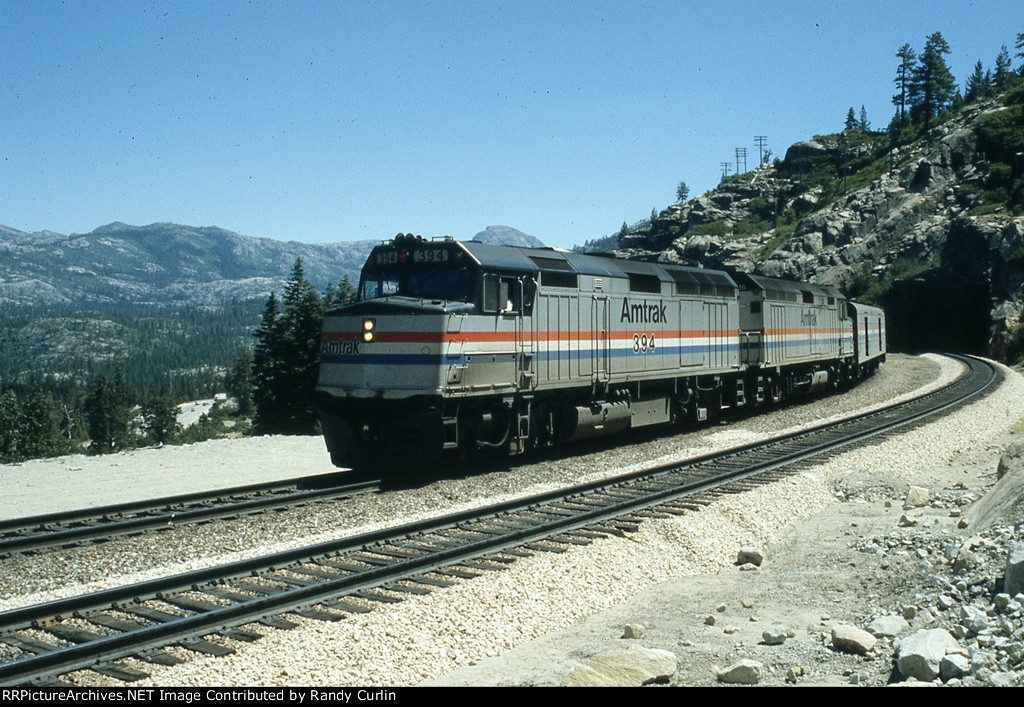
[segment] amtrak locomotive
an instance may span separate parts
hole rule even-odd
[[[882,310],[848,301],[834,288],[755,276],[560,251],[400,236],[373,249],[363,269],[357,302],[328,312],[323,323],[317,402],[318,414],[333,464],[343,467],[371,467],[385,462],[434,463],[449,455],[519,454],[529,449],[656,424],[705,419],[725,409],[777,402],[792,395],[838,387],[872,372],[885,358],[885,319]]]

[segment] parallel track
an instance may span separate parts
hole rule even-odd
[[[634,531],[644,518],[684,514],[711,502],[718,495],[737,492],[790,474],[803,463],[962,405],[991,389],[1002,373],[978,359],[961,359],[970,366],[967,374],[948,386],[923,397],[852,418],[719,453],[527,498],[289,551],[0,613],[0,640],[23,656],[0,665],[0,685],[46,680],[85,667],[128,681],[146,674],[115,660],[131,655],[162,664],[179,660],[160,648],[174,643],[202,652],[231,652],[224,644],[199,638],[210,633],[254,641],[256,623],[284,628],[294,624],[281,614],[291,613],[332,621],[377,604],[398,601],[401,594],[418,594],[513,563],[516,558],[540,551],[561,552],[601,537]],[[40,638],[40,630],[59,640]]]
[[[0,520],[0,557],[16,553],[33,553],[48,548],[107,541],[116,536],[169,528],[174,526],[256,513],[307,503],[348,497],[360,493],[376,490],[377,482],[370,481],[352,484],[340,484],[343,474],[329,473],[275,482],[249,485],[142,501],[4,520]]]

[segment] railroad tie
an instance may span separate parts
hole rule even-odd
[[[338,613],[325,608],[315,607],[305,607],[292,610],[289,612],[305,618],[323,621],[336,622],[345,618],[345,614]]]
[[[236,653],[233,648],[201,638],[191,638],[179,641],[177,645],[182,647],[200,653],[220,657]]]
[[[125,682],[134,682],[149,677],[151,674],[127,666],[110,663],[108,664],[97,664],[89,667],[91,671]]]

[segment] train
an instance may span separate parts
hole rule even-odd
[[[420,468],[455,459],[511,454],[648,426],[711,419],[730,409],[773,404],[798,395],[840,388],[873,373],[886,358],[885,314],[881,309],[851,301],[831,287],[759,276],[543,248],[528,248],[402,234],[373,248],[362,270],[356,301],[324,314],[315,407],[332,464],[346,468]]]

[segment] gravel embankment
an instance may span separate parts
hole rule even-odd
[[[670,578],[717,572],[732,566],[738,546],[765,543],[794,520],[815,514],[836,502],[836,487],[859,475],[899,472],[904,480],[926,479],[968,449],[984,449],[1024,416],[1024,378],[1010,372],[1007,382],[986,399],[938,421],[870,447],[854,450],[800,475],[721,500],[697,513],[677,518],[644,522],[637,534],[626,538],[610,538],[562,555],[541,554],[518,562],[507,571],[489,574],[442,591],[333,624],[303,620],[299,631],[271,631],[257,644],[235,644],[239,654],[223,659],[198,658],[174,668],[152,668],[154,685],[309,684],[411,684],[484,659],[625,600],[646,587]],[[83,674],[82,680],[100,680]]]
[[[620,602],[645,587],[668,578],[718,571],[730,565],[738,545],[765,542],[794,519],[815,513],[835,501],[835,482],[866,470],[900,468],[909,479],[957,456],[964,448],[986,446],[1010,425],[1024,417],[1024,380],[1012,374],[1007,383],[987,399],[949,417],[875,446],[847,453],[810,472],[718,502],[699,513],[673,519],[645,522],[635,537],[607,539],[564,555],[539,555],[516,563],[513,568],[334,624],[302,620],[303,628],[293,631],[271,631],[257,644],[236,644],[239,654],[223,659],[198,658],[175,668],[153,668],[155,684],[411,684],[499,653],[522,642],[569,624],[578,618]],[[591,459],[585,473],[618,472],[642,452],[634,447],[626,459],[606,451],[601,466]],[[725,431],[732,445],[748,435],[763,434],[768,419],[756,418],[753,428],[728,427],[705,436],[704,443]],[[801,419],[831,416],[840,410],[802,407],[778,411],[778,423],[791,414]],[[874,402],[887,402],[897,395],[898,381],[881,377],[869,382],[885,388]],[[673,453],[663,445],[684,444],[673,439],[641,443],[650,457]],[[555,483],[570,460],[546,463]],[[945,364],[943,378],[955,373],[956,366]],[[702,452],[692,443],[686,446],[686,455]],[[813,403],[838,408],[837,399]],[[100,679],[85,673],[80,679],[92,682]],[[438,483],[442,487],[469,480]],[[867,387],[853,393],[867,395]]]
[[[526,495],[620,473],[656,462],[667,462],[741,444],[898,399],[940,384],[958,374],[961,365],[940,357],[909,357],[896,355],[877,374],[846,393],[788,407],[713,428],[700,427],[691,432],[648,439],[631,436],[620,446],[605,445],[583,454],[570,448],[559,458],[518,464],[503,470],[459,478],[439,479],[422,487],[365,496],[343,502],[202,525],[187,525],[159,533],[116,539],[104,545],[65,549],[35,557],[9,557],[0,580],[0,610],[72,595],[327,540]],[[228,486],[256,480],[287,476],[286,470],[302,469],[302,474],[329,470],[321,439],[307,437],[264,437],[140,451],[106,457],[66,457],[4,468],[0,481],[14,488],[13,496],[0,503],[0,514],[16,515],[18,498],[43,483],[63,491],[54,501],[76,506],[97,505],[106,488],[123,500],[126,486],[135,497],[168,495],[188,491],[186,484]]]

